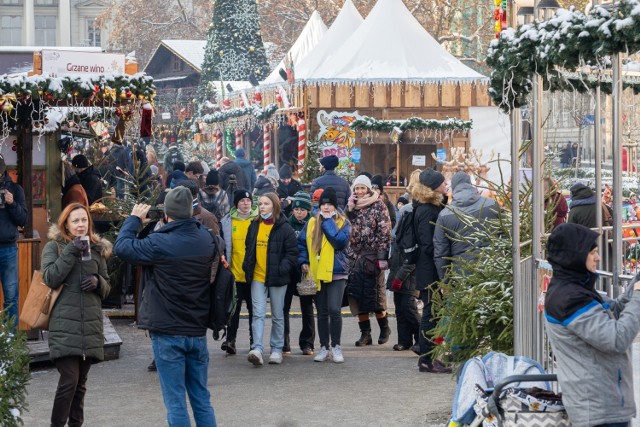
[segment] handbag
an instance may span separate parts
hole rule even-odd
[[[311,296],[317,294],[317,285],[309,273],[303,273],[300,282],[296,285],[298,292],[300,296]]]
[[[42,272],[38,270],[34,270],[32,279],[27,296],[19,315],[19,319],[23,322],[28,325],[30,329],[39,329],[48,330],[50,315],[55,304],[63,289],[64,284],[60,285],[57,289],[52,289],[43,282]],[[58,255],[60,255],[60,249],[58,245]]]

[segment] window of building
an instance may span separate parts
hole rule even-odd
[[[22,0],[0,0],[0,4],[5,5],[22,5]]]
[[[101,31],[96,25],[95,19],[87,19],[87,32],[88,46],[99,47],[101,46]]]
[[[173,70],[174,72],[178,72],[183,70],[183,62],[180,58],[176,57],[174,57],[173,62]]]
[[[58,0],[35,0],[35,5],[38,6],[57,6],[58,2]]]
[[[40,15],[35,15],[35,41],[36,45],[45,46],[56,46],[56,16]]]
[[[21,45],[21,34],[22,30],[21,25],[21,16],[2,16],[0,19],[0,45],[11,46],[17,46]]]

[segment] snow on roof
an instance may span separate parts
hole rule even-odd
[[[329,29],[324,36],[310,54],[305,57],[299,64],[295,64],[295,75],[297,79],[305,79],[309,77],[311,72],[327,61],[332,54],[357,30],[364,20],[355,7],[351,0],[346,0],[338,15]]]
[[[336,82],[386,82],[405,81],[428,82],[455,81],[488,81],[488,78],[468,67],[452,55],[431,36],[413,16],[401,0],[379,0],[366,19],[352,36],[338,44],[333,54],[324,58],[322,64],[305,76],[295,76],[313,83]]]
[[[165,45],[169,50],[190,64],[200,72],[204,61],[206,40],[161,40],[161,43]]]
[[[296,70],[299,63],[309,55],[323,37],[327,31],[327,27],[318,12],[314,10],[310,18],[297,39],[285,56],[285,58],[290,56]],[[285,68],[284,58],[274,69],[264,82],[265,84],[281,82],[282,80],[279,74],[279,70]]]

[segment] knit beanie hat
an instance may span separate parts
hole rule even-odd
[[[312,205],[311,196],[307,192],[299,191],[295,193],[292,204],[292,209],[299,208],[304,209],[308,211],[312,211]]]
[[[465,183],[471,185],[471,180],[469,174],[466,173],[462,171],[460,171],[453,175],[451,182],[451,186],[452,190],[455,190],[458,185]]]
[[[361,171],[363,172],[360,172],[359,176],[361,175],[365,176],[371,180],[373,176],[372,175],[372,174],[366,171]]]
[[[329,203],[333,205],[333,206],[337,208],[338,206],[337,199],[337,195],[335,189],[332,187],[327,187],[323,192],[321,196],[319,201],[319,205],[324,205],[322,204]]]
[[[376,188],[380,190],[380,192],[382,192],[384,188],[384,181],[382,176],[380,175],[376,175],[371,178],[371,180],[372,188]]]
[[[404,196],[400,196],[397,201],[397,203],[403,203],[401,204],[405,205],[409,204],[409,200],[405,197]]]
[[[292,173],[291,169],[289,165],[285,164],[279,169],[279,173],[280,179],[287,179],[292,178]]]
[[[276,184],[279,179],[280,181],[280,176],[276,167],[274,164],[268,164],[266,168],[265,175],[268,178],[272,178],[275,180]]]
[[[356,177],[352,185],[351,189],[353,190],[358,185],[363,185],[367,187],[370,191],[372,189],[372,185],[371,181],[367,176],[363,175],[358,175],[360,176]]]
[[[244,158],[245,156],[245,150],[242,148],[237,148],[234,153],[235,158]]]
[[[81,154],[77,154],[79,155],[74,156],[71,162],[73,166],[79,169],[83,169],[89,167],[89,163],[87,157]]]
[[[438,188],[445,180],[444,176],[439,172],[433,169],[429,168],[420,173],[419,178],[420,183],[434,190]]]
[[[319,201],[324,189],[320,188],[316,190],[315,190],[312,196],[312,200],[315,204],[316,203]]]
[[[321,165],[323,166],[325,170],[334,170],[339,164],[339,158],[335,155],[332,155],[324,157],[320,160]]]
[[[251,200],[252,200],[251,194],[246,190],[242,189],[238,190],[236,190],[233,195],[234,205],[237,209],[238,204],[242,199],[247,198]]]
[[[164,212],[170,219],[178,220],[191,218],[193,213],[193,198],[191,192],[188,188],[180,186],[169,191],[164,200]]]
[[[219,185],[219,174],[217,170],[210,170],[206,178],[206,185],[208,186]]]

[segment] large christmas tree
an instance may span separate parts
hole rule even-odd
[[[200,96],[206,99],[212,100],[211,81],[245,81],[252,72],[260,80],[268,76],[269,68],[267,61],[260,28],[260,20],[256,0],[217,0],[214,7],[213,19],[209,29],[200,84]]]

